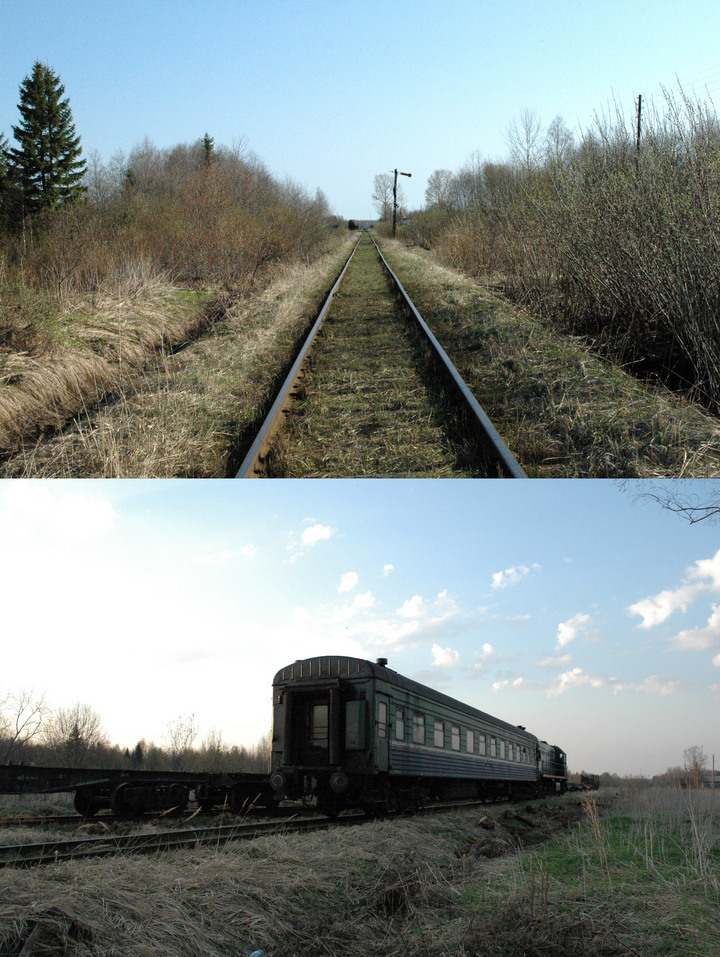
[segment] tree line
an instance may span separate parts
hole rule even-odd
[[[0,764],[23,763],[40,766],[55,766],[59,767],[188,771],[268,771],[271,741],[269,733],[252,747],[229,745],[224,741],[221,732],[212,729],[198,744],[199,730],[195,715],[183,715],[169,723],[162,742],[158,744],[141,739],[132,749],[112,744],[104,731],[100,715],[88,704],[79,703],[67,708],[51,708],[44,699],[29,690],[0,694]]]
[[[20,87],[20,122],[12,127],[15,146],[0,132],[0,281],[8,285],[24,284],[65,300],[74,295],[94,294],[104,284],[135,271],[156,272],[180,282],[243,290],[263,281],[276,263],[313,258],[325,249],[333,222],[327,202],[320,189],[313,196],[291,180],[278,181],[241,141],[230,147],[218,146],[208,132],[193,143],[158,150],[149,139],[133,148],[128,156],[119,151],[105,163],[96,152],[85,159],[63,83],[50,67],[37,61]]]
[[[433,250],[442,261],[490,283],[561,329],[582,336],[601,352],[645,375],[688,391],[715,412],[720,411],[720,339],[717,334],[720,291],[720,125],[713,104],[691,99],[682,90],[665,92],[661,105],[647,104],[639,138],[635,119],[617,104],[576,136],[558,116],[545,129],[533,111],[525,111],[507,128],[508,158],[492,162],[475,153],[460,170],[437,169],[428,180],[424,209],[413,213],[404,233],[405,240]]]

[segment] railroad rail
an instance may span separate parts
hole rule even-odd
[[[489,477],[495,476],[522,478],[526,475],[505,444],[486,413],[477,401],[387,262],[374,238],[368,233],[379,258],[379,262],[393,288],[403,313],[410,323],[413,331],[424,344],[435,381],[442,383],[442,391],[459,411],[457,418],[462,422],[462,430]],[[333,302],[362,240],[362,235],[355,245],[301,348],[256,437],[236,474],[236,478],[257,478],[266,474],[266,465],[274,440],[282,428],[305,375],[313,348]]]
[[[136,854],[158,853],[175,849],[184,849],[208,845],[221,846],[231,841],[253,839],[273,833],[297,833],[325,829],[336,823],[326,818],[309,817],[301,819],[247,824],[237,823],[215,826],[191,828],[180,828],[152,833],[119,835],[110,833],[97,837],[84,836],[76,839],[0,846],[0,867],[43,865],[84,858],[107,856],[119,853]],[[358,816],[344,818],[338,823],[357,823]]]
[[[150,854],[206,846],[219,847],[236,840],[249,840],[276,834],[294,834],[325,830],[331,827],[357,825],[373,820],[373,816],[357,811],[352,811],[335,818],[312,816],[294,816],[288,819],[251,823],[238,822],[194,828],[177,828],[160,832],[118,835],[110,832],[101,836],[87,836],[66,840],[54,840],[24,844],[0,845],[0,867],[24,867],[46,865],[95,857],[104,857],[116,854]],[[432,804],[413,810],[414,814],[428,814],[487,807],[489,802],[481,800],[460,800]]]

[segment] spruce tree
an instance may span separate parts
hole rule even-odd
[[[58,76],[47,66],[37,61],[30,76],[26,77],[20,88],[21,99],[18,106],[23,121],[17,126],[13,126],[13,133],[18,146],[9,150],[9,156],[23,194],[24,214],[47,208],[54,208],[80,198],[85,191],[82,181],[86,170],[85,162],[81,157],[80,137],[76,134],[68,99],[63,97],[65,90]]]

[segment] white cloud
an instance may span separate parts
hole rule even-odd
[[[337,591],[341,593],[353,590],[357,586],[359,579],[358,573],[353,572],[346,572],[341,577],[340,583]]]
[[[301,537],[302,544],[306,546],[314,546],[319,542],[327,540],[333,535],[336,530],[328,526],[316,524],[307,528],[302,532]]]
[[[680,687],[680,681],[673,679],[663,679],[653,674],[647,678],[639,685],[634,686],[634,690],[652,694],[657,694],[666,695],[674,692]]]
[[[683,630],[670,639],[670,643],[680,650],[705,650],[720,646],[720,606],[714,604],[712,612],[705,627]]]
[[[570,664],[573,656],[569,654],[559,655],[546,658],[537,662],[538,667],[546,668],[553,667],[553,668],[566,666]]]
[[[493,573],[491,587],[494,589],[503,588],[521,581],[525,578],[533,571],[539,571],[541,566],[535,562],[531,567],[521,565],[509,568],[499,572]]]
[[[493,683],[492,690],[496,692],[508,688],[518,688],[522,685],[524,680],[521,676],[511,681],[508,679]]]
[[[686,571],[686,575],[681,585],[674,589],[666,589],[656,595],[643,599],[629,606],[628,611],[641,617],[642,621],[637,627],[648,629],[663,622],[678,610],[686,611],[688,606],[701,594],[709,590],[720,591],[720,549],[712,558],[699,560]]]
[[[685,584],[673,590],[666,590],[635,603],[628,608],[629,613],[639,615],[643,620],[637,627],[648,629],[663,622],[678,609],[685,611],[690,603],[694,601],[700,593],[706,589],[706,585],[699,583],[697,584]]]
[[[610,677],[588,674],[581,667],[576,667],[561,674],[547,686],[547,693],[551,696],[557,696],[575,688],[586,687],[609,690],[616,694],[632,691],[643,693],[666,695],[674,692],[680,687],[680,682],[675,679],[664,679],[654,675],[647,677],[640,683],[626,683],[615,677]]]
[[[112,532],[119,517],[109,499],[95,491],[88,492],[84,491],[68,490],[64,483],[52,484],[43,481],[35,480],[31,482],[9,482],[0,486],[0,535],[26,540],[40,534],[71,542],[99,539]]]
[[[442,590],[434,600],[425,600],[419,594],[405,601],[401,607],[397,610],[397,614],[404,618],[425,619],[429,618],[442,619],[455,615],[459,610],[455,600],[448,594],[447,590]]]
[[[584,613],[579,613],[566,621],[559,624],[558,629],[556,648],[560,649],[564,647],[576,638],[579,632],[586,623],[590,621],[590,616]]]
[[[699,560],[695,563],[695,567],[689,570],[689,578],[709,579],[708,585],[715,590],[720,591],[720,549],[712,558]]]
[[[397,612],[401,616],[407,618],[419,618],[423,616],[424,612],[424,603],[422,597],[417,595],[410,599],[406,600]]]
[[[714,666],[720,668],[720,654],[717,654],[712,660],[713,667]]]
[[[383,567],[383,576],[386,577],[390,575],[394,570],[394,565],[390,564],[385,564]]]
[[[608,680],[599,676],[594,676],[586,674],[581,667],[576,667],[561,674],[548,686],[547,691],[550,696],[558,696],[563,693],[574,688],[580,687],[607,688],[609,683]]]
[[[248,545],[237,549],[225,549],[204,555],[198,556],[192,560],[192,563],[199,566],[217,566],[225,563],[237,557],[253,557],[257,552],[256,546],[252,545]]]
[[[434,658],[433,667],[444,668],[450,668],[456,666],[460,661],[460,653],[450,648],[443,648],[437,644],[432,645],[432,653]]]

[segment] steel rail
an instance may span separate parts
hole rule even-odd
[[[444,377],[458,395],[468,413],[470,423],[477,434],[485,453],[495,460],[504,476],[511,478],[527,478],[525,472],[512,455],[487,415],[475,398],[435,336],[417,309],[397,276],[386,261],[374,237],[370,235],[372,241],[383,265],[407,309],[413,317],[428,343]]]
[[[251,839],[275,833],[297,833],[325,829],[337,823],[347,824],[358,823],[358,818],[350,817],[344,818],[339,822],[315,817],[287,821],[246,824],[232,824],[203,828],[182,829],[146,834],[112,835],[36,843],[0,846],[0,867],[40,865],[91,857],[108,856],[122,852],[137,854],[145,854],[205,845],[223,845],[234,840]]]
[[[244,459],[235,477],[240,478],[255,478],[262,474],[262,462],[271,441],[280,426],[282,416],[290,406],[296,381],[301,374],[309,353],[334,296],[342,281],[362,238],[361,234],[341,272],[329,293],[322,308],[284,382],[259,432]]]
[[[275,821],[251,824],[232,824],[145,834],[109,835],[95,838],[87,837],[71,840],[0,846],[0,867],[45,865],[94,857],[110,856],[118,853],[145,854],[210,845],[220,846],[235,840],[248,840],[275,834],[291,834],[325,830],[332,827],[357,825],[372,821],[374,817],[357,810],[339,818],[305,817],[287,821]],[[479,799],[475,798],[435,803],[416,808],[410,813],[424,815],[476,809],[501,805],[528,804],[528,798],[514,801]],[[392,820],[405,816],[405,812],[388,815]]]

